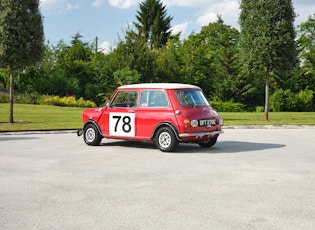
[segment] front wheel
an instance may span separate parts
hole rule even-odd
[[[172,129],[168,127],[163,127],[159,129],[156,135],[156,138],[155,143],[157,148],[164,152],[171,152],[175,151],[178,146],[179,142],[176,138],[176,137]]]
[[[102,137],[99,132],[97,128],[94,124],[88,124],[84,129],[83,136],[84,140],[87,145],[95,146],[99,145],[102,139]]]
[[[202,147],[211,147],[216,144],[217,140],[217,137],[216,137],[206,140],[198,142],[198,144]]]

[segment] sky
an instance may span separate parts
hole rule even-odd
[[[136,16],[139,9],[139,4],[145,0],[40,0],[40,7],[43,18],[45,36],[45,40],[50,42],[50,44],[55,45],[61,40],[69,44],[73,37],[78,33],[82,36],[81,40],[90,43],[94,42],[98,37],[98,47],[107,53],[111,47],[115,47],[120,38],[125,34],[126,28],[136,22]],[[166,7],[167,11],[167,15],[173,17],[171,22],[172,32],[176,34],[180,32],[183,39],[187,38],[192,32],[199,33],[202,27],[208,25],[209,23],[217,21],[217,15],[221,15],[224,23],[233,27],[239,29],[238,19],[240,12],[240,0],[160,0]],[[315,15],[315,1],[311,0],[292,0],[293,5],[296,15],[295,24],[296,26],[305,21],[311,16]]]

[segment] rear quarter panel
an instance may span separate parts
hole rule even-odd
[[[169,123],[176,127],[177,129],[177,121],[173,110],[170,106],[166,108],[139,108],[137,113],[136,120],[136,136],[142,139],[150,139],[154,132],[154,131],[159,124],[164,123]]]

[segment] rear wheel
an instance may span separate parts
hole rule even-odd
[[[175,151],[178,146],[179,142],[176,137],[172,129],[168,127],[163,127],[159,129],[156,135],[156,138],[155,143],[157,148],[164,152],[171,152]]]
[[[216,144],[217,140],[217,137],[216,137],[206,140],[198,142],[198,144],[202,147],[211,147]]]
[[[84,129],[83,137],[86,144],[93,146],[95,146],[99,145],[102,139],[102,137],[99,132],[97,128],[94,124],[88,124]]]

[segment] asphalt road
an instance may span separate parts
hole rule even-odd
[[[315,229],[315,129],[225,129],[225,133],[220,136],[216,145],[208,150],[197,145],[181,144],[176,153],[164,153],[156,149],[154,144],[107,140],[103,141],[101,146],[95,147],[86,146],[81,137],[77,137],[75,133],[12,135],[0,135],[0,229],[143,229],[299,229]]]

